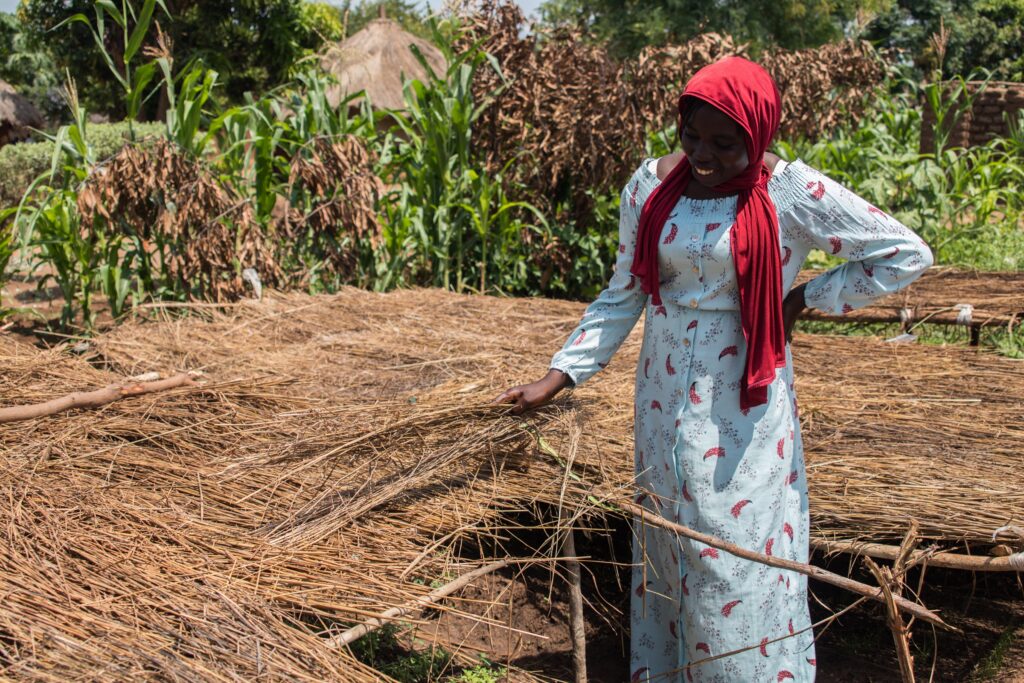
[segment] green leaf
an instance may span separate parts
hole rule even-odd
[[[111,0],[95,0],[95,9],[98,15],[101,10],[111,15],[117,24],[123,28],[126,26],[126,21],[123,14]]]
[[[142,10],[128,40],[125,48],[124,59],[126,63],[130,62],[142,44],[151,22],[153,13],[156,6],[156,0],[145,0]]]
[[[157,66],[156,62],[150,62],[136,69],[135,74],[135,81],[128,95],[127,104],[128,119],[133,119],[137,118],[143,93],[156,74]]]

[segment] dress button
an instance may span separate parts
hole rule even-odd
[[[701,269],[697,266],[693,266],[692,271],[695,274],[699,274],[700,270]]]
[[[683,340],[683,344],[685,347],[689,347],[691,344],[691,342],[689,338],[684,338]]]
[[[692,298],[689,302],[689,306],[694,309],[696,309],[698,305],[698,302],[696,298]]]
[[[696,235],[692,235],[691,237],[691,241],[693,242],[697,242],[699,239],[700,238]]]

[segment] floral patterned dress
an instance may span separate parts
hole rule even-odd
[[[635,462],[639,502],[652,513],[756,551],[801,562],[808,561],[808,496],[790,352],[769,388],[767,403],[744,412],[738,404],[746,354],[729,234],[736,215],[736,197],[701,200],[682,197],[660,234],[659,261],[663,307],[653,308],[630,271],[641,208],[659,182],[651,159],[637,170],[622,192],[619,251],[614,275],[550,364],[580,385],[607,364],[645,310],[644,338],[635,384]],[[804,576],[741,559],[660,529],[634,524],[631,623],[631,680],[750,682],[813,681],[815,658]],[[779,218],[784,291],[788,291],[812,247],[848,260],[808,282],[804,296],[809,307],[832,314],[844,313],[906,286],[932,263],[931,252],[918,236],[887,214],[801,162],[780,163],[767,186]]]

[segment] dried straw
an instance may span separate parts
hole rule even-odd
[[[994,529],[1024,516],[1024,494],[1014,487],[1024,429],[1024,369],[1020,362],[968,349],[894,345],[871,339],[797,335],[794,354],[810,480],[812,520],[819,538],[832,540],[899,541],[912,514],[919,522],[924,540],[986,543]],[[289,377],[289,392],[298,392],[304,399],[343,400],[331,408],[344,420],[360,420],[374,428],[352,432],[362,437],[389,426],[392,419],[413,418],[409,401],[429,386],[445,408],[484,403],[509,384],[537,377],[578,320],[582,306],[567,302],[484,298],[421,290],[384,295],[348,290],[331,297],[282,296],[200,320],[167,317],[156,325],[126,325],[97,341],[102,356],[125,375],[154,370],[205,369],[213,376]],[[627,488],[632,474],[632,374],[642,332],[638,326],[610,367],[576,392],[571,404],[581,409],[585,425],[580,464],[595,487],[600,481]],[[309,417],[301,417],[293,440],[273,457],[307,458],[339,445],[338,436],[318,430],[304,431]],[[379,409],[387,418],[371,416],[367,401],[391,400]],[[410,411],[400,418],[388,412],[391,408]]]
[[[217,308],[192,308],[187,318],[170,309],[153,309],[96,340],[92,364],[54,350],[42,351],[0,338],[0,406],[37,403],[148,372],[204,371],[201,387],[127,398],[102,407],[0,426],[0,507],[7,522],[0,532],[0,634],[0,676],[61,680],[84,678],[374,680],[380,676],[329,645],[329,638],[376,615],[421,601],[433,580],[450,581],[460,547],[472,546],[494,560],[518,512],[561,511],[538,519],[539,528],[554,530],[608,513],[591,499],[619,498],[632,487],[631,377],[640,342],[637,329],[610,368],[555,406],[520,421],[485,405],[505,386],[537,376],[582,313],[578,304],[540,300],[506,300],[418,290],[383,295],[348,289],[332,296],[268,295],[263,302]],[[985,543],[995,528],[1022,517],[1024,496],[1015,486],[1022,432],[1024,369],[1019,363],[967,351],[887,345],[872,340],[799,337],[794,348],[808,453],[812,519],[818,539],[884,542],[901,537],[912,514],[925,540]],[[535,448],[538,433],[560,453],[578,439],[570,472]]]

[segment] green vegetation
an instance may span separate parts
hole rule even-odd
[[[876,205],[884,208],[923,237],[931,245],[939,263],[994,270],[1024,270],[1024,231],[1020,230],[1024,201],[1017,189],[1024,180],[1024,118],[1019,118],[1011,128],[1011,135],[979,147],[944,149],[946,140],[939,135],[932,149],[920,151],[921,101],[936,111],[939,122],[958,116],[951,108],[959,92],[944,94],[936,84],[920,87],[907,80],[897,92],[879,97],[866,117],[855,126],[837,131],[832,137],[815,141],[780,142],[777,147],[781,156],[790,160],[798,158],[830,175]]]
[[[843,37],[843,25],[853,19],[859,10],[885,3],[850,0],[728,0],[716,3],[687,0],[548,0],[542,7],[542,15],[547,23],[556,24],[567,22],[585,27],[619,54],[635,54],[648,45],[678,44],[702,32],[728,33],[741,41],[754,43],[755,47],[779,46],[792,49],[816,46]]]
[[[777,46],[790,49],[813,47],[850,35],[870,40],[876,47],[897,52],[900,60],[914,66],[918,76],[928,75],[937,56],[930,38],[944,27],[949,33],[942,76],[950,78],[979,69],[990,70],[998,80],[1024,80],[1024,59],[1020,47],[1024,42],[1024,0],[727,0],[715,3],[686,0],[547,0],[540,9],[545,23],[550,25],[569,24],[583,27],[619,55],[634,55],[648,45],[678,44],[702,32],[726,33],[743,42],[749,42],[755,53]]]
[[[141,36],[159,13],[158,0],[145,0],[136,15],[97,4],[95,18],[76,14],[68,20],[89,26],[130,112],[157,94],[166,102],[166,123],[142,147],[130,146],[109,160],[101,158],[83,105],[71,97],[72,122],[60,129],[45,149],[51,153],[49,168],[33,180],[16,220],[22,244],[36,268],[46,265],[65,297],[62,325],[80,319],[87,329],[95,323],[94,292],[103,293],[114,316],[151,299],[230,298],[242,291],[241,270],[255,267],[264,283],[325,291],[348,283],[379,289],[413,285],[444,286],[460,291],[539,292],[542,274],[530,267],[528,249],[551,242],[542,214],[527,202],[510,200],[501,174],[489,174],[473,159],[472,124],[487,102],[475,102],[471,86],[476,69],[497,67],[479,50],[451,56],[448,74],[432,74],[428,83],[408,82],[406,89],[407,112],[375,113],[366,106],[351,116],[348,107],[332,108],[326,100],[327,78],[314,70],[298,72],[294,88],[281,89],[237,107],[220,109],[213,96],[220,75],[197,64],[177,76],[167,52],[140,53]],[[25,164],[17,174],[20,188],[38,168]],[[125,46],[119,61],[105,53],[109,43]],[[128,138],[140,139],[144,129],[128,122]],[[452,27],[433,24],[440,43]],[[27,148],[26,156],[41,163],[42,150]]]
[[[94,326],[97,294],[115,317],[149,300],[233,299],[249,291],[241,273],[253,268],[264,285],[320,292],[351,284],[381,291],[405,286],[437,286],[465,292],[592,298],[607,282],[616,247],[619,193],[588,189],[589,207],[577,212],[557,187],[543,201],[519,182],[511,165],[538,162],[515,156],[502,168],[488,166],[481,151],[479,116],[503,96],[511,77],[494,58],[474,46],[454,53],[461,31],[455,19],[425,21],[433,41],[447,49],[448,71],[405,83],[405,111],[377,112],[368,105],[331,107],[325,94],[332,81],[310,63],[291,64],[289,83],[227,107],[225,75],[195,60],[180,68],[154,25],[165,16],[161,0],[97,4],[63,26],[84,28],[116,88],[123,112],[139,113],[158,100],[164,112],[161,124],[88,124],[87,105],[70,96],[69,121],[46,142],[5,147],[0,153],[0,207],[21,205],[13,233],[8,225],[0,246],[0,265],[19,247],[34,269],[59,285],[65,300],[61,325]],[[921,103],[934,109],[940,122],[955,119],[966,102],[956,91],[894,78],[878,90],[863,119],[820,139],[781,141],[776,148],[786,159],[800,157],[896,215],[930,242],[941,263],[997,270],[1024,269],[1023,199],[1014,191],[1024,180],[1024,121],[1016,121],[1009,136],[970,150],[946,149],[941,134],[932,149],[920,150]],[[303,5],[325,35],[340,30],[330,8]],[[674,146],[675,130],[651,131],[648,154],[657,156]],[[988,342],[1010,355],[1021,353],[1019,334],[988,336]],[[832,258],[816,252],[810,265],[829,266]],[[489,91],[474,87],[482,73],[491,75]],[[613,150],[594,163],[615,163]]]
[[[0,147],[0,209],[16,206],[34,180],[50,169],[53,160],[55,144],[51,139],[38,142],[17,144]],[[94,158],[101,160],[111,157],[125,145],[129,138],[129,126],[127,122],[88,124],[88,140],[93,149]],[[136,137],[143,139],[155,135],[164,129],[164,125],[155,123],[134,124]]]
[[[15,86],[19,93],[32,100],[44,115],[51,116],[58,114],[63,105],[56,93],[60,80],[60,74],[49,52],[41,47],[24,28],[16,15],[0,12],[0,78]]]
[[[354,642],[351,646],[353,652],[359,660],[377,669],[382,673],[402,683],[419,683],[440,679],[442,674],[450,672],[452,660],[451,654],[441,648],[430,648],[422,652],[411,650],[399,642],[400,627],[392,622]]]
[[[448,678],[449,683],[497,683],[507,675],[507,669],[489,662],[485,661],[477,666],[465,669],[459,675]],[[485,658],[481,654],[481,660]]]
[[[473,124],[488,101],[474,102],[472,83],[476,69],[494,68],[483,53],[472,52],[459,56],[449,54],[450,65],[446,76],[433,75],[426,84],[411,80],[404,89],[408,112],[393,114],[398,133],[389,163],[384,169],[384,177],[398,182],[382,204],[385,220],[386,268],[379,272],[381,288],[413,284],[436,286],[457,290],[516,292],[528,291],[532,274],[528,269],[529,255],[524,248],[524,231],[547,243],[545,216],[528,202],[508,200],[509,187],[500,173],[492,175],[473,163]],[[517,216],[525,215],[535,223],[526,222]]]
[[[226,102],[241,102],[246,92],[263,92],[286,81],[295,63],[323,42],[323,11],[305,9],[301,0],[236,0],[216,2],[201,2],[197,0],[177,0],[168,6],[174,13],[157,10],[155,17],[167,37],[166,44],[177,67],[185,71],[192,62],[199,62],[221,75],[222,95]],[[90,27],[80,22],[67,22],[72,16],[81,15],[91,18],[102,4],[89,0],[26,0],[18,11],[30,43],[48,52],[62,74],[66,68],[77,82],[91,85],[83,95],[83,104],[90,109],[121,117],[127,114],[126,100],[116,94],[117,83],[102,52],[95,49]],[[117,15],[129,15],[132,7],[143,3],[107,2],[116,12],[106,12],[108,22],[116,21]],[[112,41],[107,54],[114,63],[121,64],[125,56],[125,44]],[[143,115],[147,118],[161,118],[161,101],[157,98],[146,103]],[[131,30],[137,23],[129,16],[125,16]]]
[[[348,16],[346,35],[352,35],[360,30],[371,21],[379,17],[382,11],[386,17],[400,24],[404,30],[421,37],[429,39],[433,37],[431,26],[424,12],[426,3],[408,0],[339,0],[332,5],[342,18]]]
[[[358,659],[401,683],[427,683],[431,681],[442,681],[446,683],[497,683],[507,675],[506,668],[491,662],[481,654],[478,665],[464,668],[455,663],[453,655],[443,648],[428,643],[414,642],[409,645],[404,644],[403,632],[409,627],[389,622],[379,629],[370,633],[353,643],[350,647]]]
[[[980,662],[976,666],[970,677],[970,681],[978,683],[986,681],[996,680],[1003,666],[1003,661],[1016,640],[1020,640],[1024,635],[1020,631],[1021,622],[1014,620],[1002,633],[988,655]]]
[[[1024,56],[1020,50],[1024,40],[1024,0],[900,0],[884,3],[888,7],[877,14],[865,28],[864,37],[882,47],[900,51],[904,59],[911,60],[920,73],[928,73],[937,57],[931,37],[942,29],[950,33],[944,56],[943,78],[950,78],[979,69],[990,70],[997,80],[1024,81]]]
[[[343,40],[379,16],[381,11],[415,35],[431,36],[424,12],[425,4],[401,0],[347,0],[337,3],[302,0],[232,0],[225,2],[201,2],[197,0],[175,0],[158,4],[154,17],[165,36],[158,49],[164,49],[178,76],[196,63],[219,74],[220,86],[215,94],[223,106],[244,103],[247,92],[261,94],[290,82],[306,60],[326,42]],[[124,2],[98,3],[93,0],[24,0],[15,14],[0,13],[0,77],[13,84],[53,118],[63,115],[58,89],[66,72],[77,82],[91,85],[82,95],[84,105],[91,111],[102,112],[118,119],[131,115],[126,109],[127,100],[117,94],[116,89],[124,86],[111,70],[101,51],[95,50],[90,24],[68,20],[78,15],[94,19],[97,7],[108,6],[107,23],[120,23],[118,16],[124,16],[130,30],[137,25],[132,8],[143,3]],[[161,120],[167,101],[158,96],[139,103],[141,120]],[[106,47],[113,62],[122,65],[126,46],[111,41]]]

